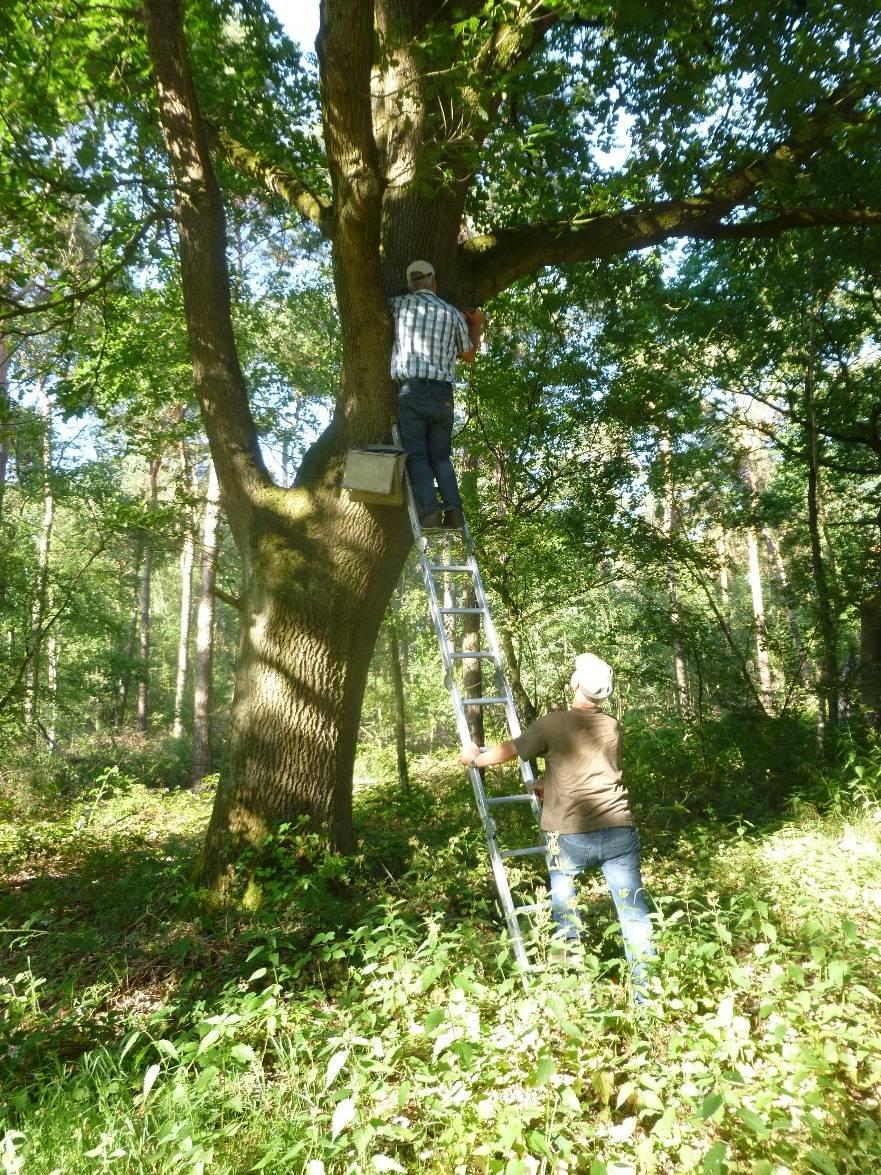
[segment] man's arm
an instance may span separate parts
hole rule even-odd
[[[486,321],[486,316],[482,310],[478,309],[467,309],[460,311],[467,322],[470,347],[458,353],[458,359],[466,363],[472,363],[481,346],[483,329]]]
[[[509,739],[493,746],[488,747],[483,751],[473,742],[468,746],[463,747],[460,757],[461,763],[466,766],[484,767],[503,764],[518,757],[518,752],[514,742]]]

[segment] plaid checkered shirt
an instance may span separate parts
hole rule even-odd
[[[466,319],[458,310],[429,290],[420,290],[390,299],[395,325],[395,337],[391,361],[391,376],[396,382],[403,383],[410,379],[433,379],[454,382],[456,356],[470,348],[470,338]]]

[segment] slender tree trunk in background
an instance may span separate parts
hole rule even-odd
[[[750,526],[746,533],[748,557],[748,579],[751,596],[756,645],[756,662],[760,693],[765,710],[770,712],[773,696],[773,685],[770,664],[762,582],[756,531]]]
[[[521,673],[520,659],[517,655],[514,639],[506,620],[496,621],[496,627],[505,661],[508,681],[516,704],[518,715],[524,728],[530,724],[538,717],[538,713],[523,684]]]
[[[881,724],[881,592],[863,602],[860,609],[860,685],[862,702],[868,721],[877,729]]]
[[[52,484],[52,410],[50,398],[45,390],[45,381],[41,379],[35,392],[43,422],[42,456],[43,466],[43,510],[34,593],[32,604],[30,637],[28,642],[29,658],[25,681],[24,712],[25,722],[30,725],[36,721],[37,715],[42,638],[42,629],[47,603],[50,548],[55,515],[55,502]]]
[[[0,329],[0,522],[2,522],[3,510],[3,502],[5,493],[9,450],[10,406],[8,373],[9,363],[9,354],[5,336]]]
[[[197,789],[205,777],[211,774],[213,769],[212,724],[213,692],[213,656],[216,571],[220,506],[220,499],[217,476],[213,462],[209,461],[208,477],[202,533],[200,567],[200,582],[197,609],[194,675],[194,699],[192,741],[192,784]]]
[[[397,614],[400,605],[398,596],[396,592],[390,603],[388,618],[388,638],[389,660],[393,689],[394,722],[398,781],[403,789],[409,789],[409,778],[406,749],[406,719],[404,685],[401,652],[401,644]]]
[[[722,610],[726,618],[730,620],[730,581],[728,545],[724,534],[720,534],[716,541],[716,547],[719,565],[720,591]]]
[[[175,700],[172,737],[179,739],[183,733],[183,709],[189,666],[190,633],[192,610],[192,591],[195,548],[194,520],[192,506],[188,504],[185,515],[186,528],[180,563],[181,595]],[[184,485],[188,491],[192,489],[192,473],[185,442],[181,439],[180,446],[181,473]]]
[[[117,685],[117,690],[113,718],[113,727],[118,730],[124,724],[136,645],[140,607],[140,568],[143,544],[140,535],[135,541],[134,564],[132,579],[132,608],[127,640],[124,649],[124,662]]]
[[[789,598],[789,583],[779,546],[773,534],[767,527],[762,532],[770,568],[780,598],[784,603],[789,629],[798,660],[798,673],[805,687],[811,689],[816,676],[815,667],[806,650],[798,618]]]
[[[685,657],[681,642],[678,597],[678,576],[672,552],[672,541],[676,526],[675,492],[672,478],[670,441],[666,434],[661,434],[659,446],[662,467],[664,491],[662,530],[668,546],[668,555],[666,563],[666,576],[670,622],[673,635],[673,646],[675,677],[675,700],[678,713],[684,716],[688,710],[688,683]]]
[[[808,522],[810,538],[811,556],[822,645],[821,668],[819,688],[821,707],[821,728],[824,739],[834,735],[839,718],[839,672],[837,650],[837,620],[828,581],[826,561],[823,554],[820,530],[820,440],[817,427],[814,397],[813,342],[811,337],[804,386],[804,412],[808,482],[807,487]]]
[[[141,575],[139,629],[139,662],[136,730],[140,733],[145,733],[149,725],[149,676],[150,630],[151,576],[152,568],[152,544],[149,536],[145,536]],[[161,456],[157,456],[151,461],[149,479],[150,505],[155,506],[158,496],[158,476],[161,463]]]
[[[442,580],[442,607],[446,609],[456,607],[457,603],[456,586],[451,572],[444,572]],[[457,626],[455,622],[455,615],[445,614],[443,620],[446,638],[454,652],[460,651],[457,642]]]
[[[47,642],[47,690],[49,707],[47,733],[52,752],[57,752],[57,697],[59,644],[54,627],[49,634]],[[51,592],[47,603],[50,611],[52,607]]]

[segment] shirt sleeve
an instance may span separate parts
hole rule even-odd
[[[454,308],[454,312],[456,320],[456,330],[457,354],[469,350],[471,346],[471,342],[467,323],[464,317],[459,310]]]
[[[525,761],[544,755],[547,749],[547,743],[543,720],[539,718],[517,737],[512,740],[517,750],[520,759]]]

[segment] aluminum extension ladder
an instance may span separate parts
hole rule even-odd
[[[510,738],[516,737],[521,730],[496,633],[481,578],[472,539],[466,522],[462,531],[444,530],[422,531],[409,476],[405,471],[404,480],[407,506],[442,662],[445,685],[450,695],[462,745],[472,742],[464,706],[504,707]],[[541,805],[533,790],[536,782],[530,763],[520,761],[520,772],[524,790],[516,794],[501,796],[487,795],[479,769],[469,767],[468,771],[487,844],[496,888],[518,967],[523,973],[535,969],[527,954],[520,919],[550,908],[550,900],[515,906],[505,863],[509,859],[547,853],[545,837],[539,826]],[[540,843],[528,847],[503,849],[499,846],[497,824],[491,813],[495,806],[528,803],[534,815]],[[454,674],[454,662],[474,659],[491,661],[495,671],[495,693],[490,696],[464,698]],[[445,617],[477,613],[480,617],[485,650],[458,653],[451,646],[444,621]],[[435,577],[445,573],[471,576],[477,607],[443,607]],[[460,534],[466,557],[460,562],[445,561],[449,551]],[[440,561],[431,552],[435,536],[442,555]],[[395,441],[399,443],[397,426],[394,431]]]

